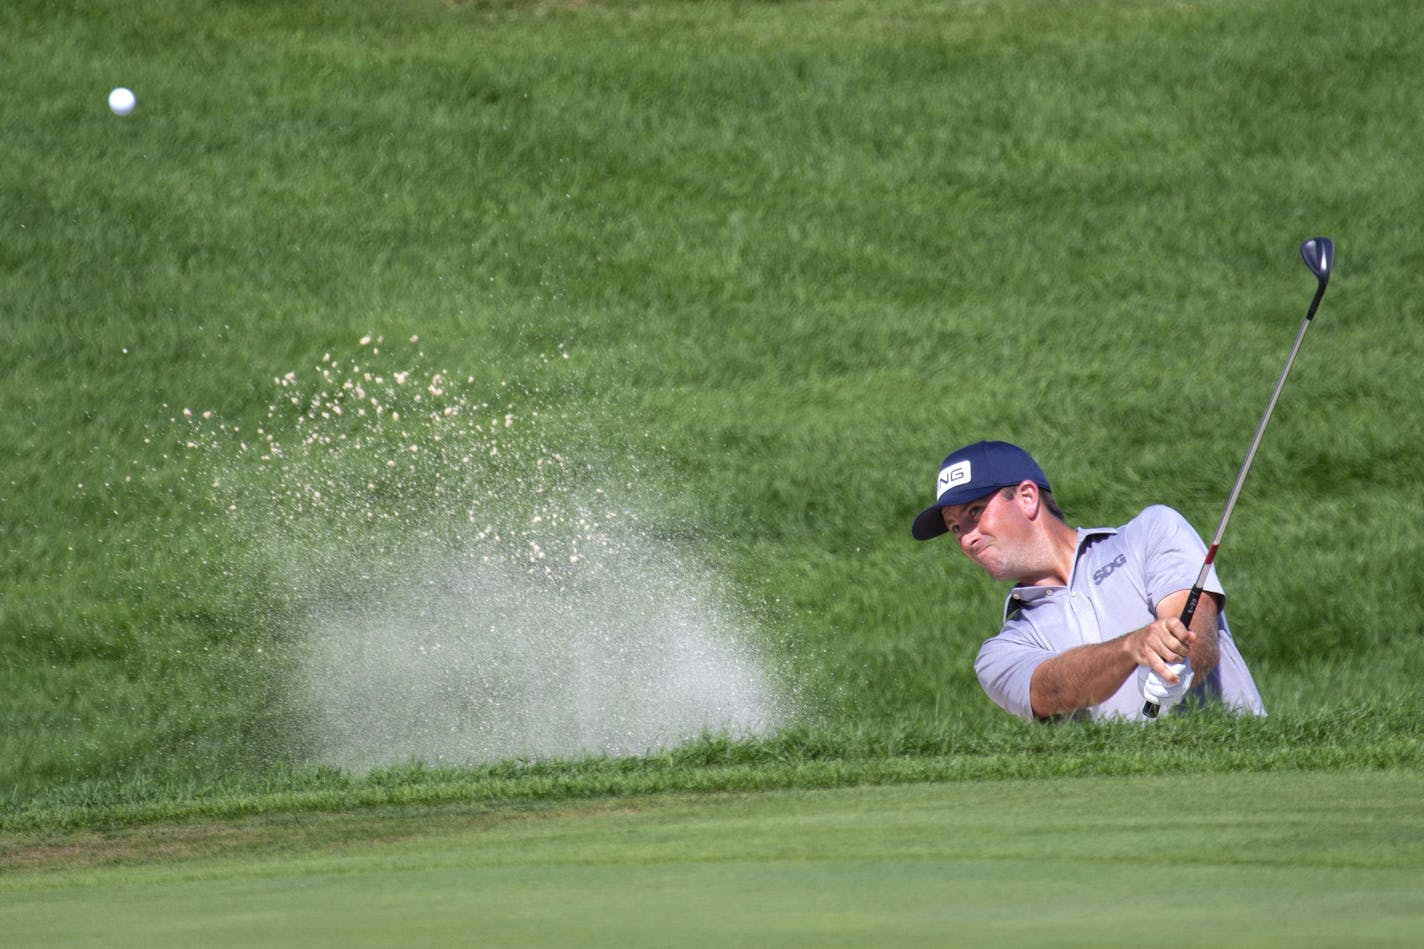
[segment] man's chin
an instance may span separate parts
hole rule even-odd
[[[979,562],[979,566],[983,569],[990,578],[996,581],[1016,580],[1017,578],[1012,575],[1012,571],[1007,570],[1002,564]]]

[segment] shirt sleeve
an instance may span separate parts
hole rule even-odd
[[[1037,666],[1054,655],[1054,651],[1037,634],[1031,623],[1024,619],[1010,619],[997,635],[983,643],[975,661],[975,670],[982,688],[993,701],[1010,713],[1027,721],[1034,721],[1031,699],[1031,678]]]
[[[1153,609],[1165,597],[1180,590],[1191,589],[1196,582],[1206,555],[1206,546],[1192,527],[1178,512],[1166,506],[1155,505],[1144,510],[1129,527],[1142,535],[1140,548],[1147,553],[1143,566],[1145,590]],[[1213,566],[1204,585],[1205,591],[1225,596]]]

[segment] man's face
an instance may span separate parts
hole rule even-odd
[[[996,580],[1021,580],[1038,566],[1030,562],[1034,546],[1030,522],[1018,500],[1018,489],[999,489],[990,494],[965,504],[944,507],[941,511],[947,529],[958,541],[961,550]]]

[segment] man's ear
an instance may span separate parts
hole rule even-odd
[[[1042,509],[1042,501],[1038,485],[1032,481],[1024,480],[1014,490],[1014,499],[1027,519],[1034,520]]]

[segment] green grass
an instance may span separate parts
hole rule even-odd
[[[97,834],[132,834],[153,822],[290,821],[293,832],[351,806],[378,826],[390,807],[532,809],[628,807],[673,815],[717,806],[658,794],[780,792],[801,808],[795,788],[933,782],[949,798],[1024,780],[1040,801],[1095,775],[1128,796],[1196,777],[1291,796],[1294,776],[1371,799],[1418,775],[1424,548],[1416,475],[1424,461],[1421,223],[1421,12],[1384,0],[1129,2],[440,2],[83,4],[25,2],[0,9],[0,118],[8,143],[0,171],[0,697],[0,854],[55,846],[60,869]],[[769,734],[706,734],[670,748],[539,752],[583,723],[528,713],[496,761],[453,745],[440,759],[339,768],[311,711],[315,642],[440,601],[483,548],[483,528],[521,547],[533,515],[566,524],[607,511],[628,524],[648,580],[618,579],[647,627],[672,588],[751,650],[795,712]],[[996,625],[1003,591],[943,546],[913,544],[907,528],[945,451],[977,437],[1009,437],[1035,452],[1073,522],[1120,523],[1150,502],[1170,503],[1209,534],[1314,287],[1294,248],[1315,233],[1335,239],[1338,269],[1263,445],[1219,559],[1233,629],[1272,717],[1045,730],[1010,721],[981,695],[970,664]],[[443,372],[443,393],[401,403],[402,422],[310,417],[308,399],[356,362],[380,374]],[[1245,860],[1232,864],[1220,920],[1240,922],[1252,892]],[[440,693],[434,677],[357,698],[383,710]],[[816,864],[830,894],[878,886],[876,871]],[[941,885],[962,867],[904,862],[907,893]],[[790,871],[746,854],[738,866],[776,892]],[[1305,859],[1268,885],[1342,882]],[[120,83],[137,91],[135,114],[118,120],[103,100]],[[1307,897],[1288,907],[1314,926],[1333,900]],[[690,872],[671,885],[728,893],[726,882]],[[767,904],[796,933],[820,934],[797,910]],[[552,611],[598,614],[607,604],[550,598]],[[1375,866],[1346,881],[1342,893],[1370,891]],[[1378,816],[1403,838],[1417,812]],[[1099,862],[1112,893],[1135,876]],[[1040,917],[1064,922],[1071,886]],[[343,652],[357,658],[381,644],[353,638]],[[1271,817],[1242,804],[1246,827]],[[1417,852],[1395,868],[1418,879]]]
[[[726,792],[939,781],[1044,780],[1098,776],[1166,776],[1254,771],[1276,773],[1286,785],[1294,772],[1417,768],[1424,746],[1412,725],[1415,708],[1403,703],[1343,705],[1283,720],[1239,719],[1225,714],[1166,719],[1148,729],[1121,723],[1028,729],[1006,719],[982,724],[940,719],[882,727],[789,727],[774,737],[735,741],[712,735],[659,753],[633,757],[595,757],[549,762],[509,761],[474,767],[441,767],[418,762],[354,773],[328,767],[272,770],[188,781],[129,779],[104,782],[77,782],[51,788],[0,816],[0,856],[22,850],[36,841],[89,828],[118,830],[157,821],[188,821],[403,805],[484,802],[494,805],[528,805],[574,799],[635,798],[671,792]]]
[[[827,790],[679,795],[518,809],[470,803],[329,816],[300,822],[266,818],[148,828],[141,832],[79,837],[61,849],[33,848],[0,881],[0,924],[20,942],[175,945],[201,932],[205,945],[306,945],[315,940],[361,945],[477,939],[483,944],[856,944],[1008,941],[1018,944],[1093,945],[1150,939],[1168,946],[1200,943],[1350,945],[1407,943],[1424,916],[1419,772],[1345,772],[1313,774],[968,782]]]

